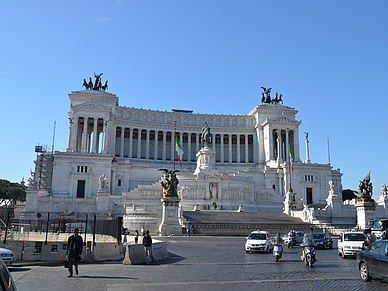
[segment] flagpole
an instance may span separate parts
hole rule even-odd
[[[288,160],[289,176],[289,191],[290,193],[291,185],[291,171],[290,156],[290,146],[288,143],[289,148],[288,146],[289,151],[288,152]]]
[[[291,157],[291,152],[290,141],[288,140],[288,159],[289,175],[289,187],[288,192],[292,192],[291,179],[291,164],[290,159],[291,159],[290,155]]]
[[[176,144],[176,122],[178,121],[174,121],[174,135],[173,140],[174,144],[173,163],[173,170],[175,170],[175,160]]]

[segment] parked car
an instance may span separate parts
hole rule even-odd
[[[17,289],[13,279],[6,265],[3,260],[0,259],[0,290],[3,291],[17,291]]]
[[[304,234],[306,233],[302,232],[295,232],[296,237],[295,238],[295,243],[296,245],[300,245],[303,240]],[[290,239],[290,233],[287,234],[287,235],[283,237],[283,240],[286,245],[287,245]]]
[[[4,248],[0,248],[0,256],[1,258],[7,266],[8,266],[12,265],[15,259],[15,255],[13,251]]]
[[[312,241],[313,239],[316,248],[320,248],[325,249],[329,248],[332,249],[333,247],[333,241],[329,234],[325,233],[314,233],[312,236]]]
[[[353,256],[357,254],[357,252],[361,251],[361,249],[364,245],[364,242],[366,238],[365,234],[362,232],[352,232],[346,231],[341,234],[339,239],[338,242],[338,255],[343,257],[344,259],[348,256]]]
[[[363,281],[371,281],[372,277],[376,277],[384,279],[388,279],[388,240],[382,240],[374,242],[366,249],[364,247],[363,250],[357,253],[357,267],[360,272],[360,276]]]
[[[249,253],[249,251],[263,251],[267,253],[272,252],[273,245],[269,234],[267,231],[254,231],[250,233],[250,235],[246,238],[245,249],[246,253]]]

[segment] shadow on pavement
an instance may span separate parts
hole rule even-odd
[[[79,276],[74,276],[76,277],[83,278],[100,279],[122,279],[126,280],[130,279],[134,280],[139,278],[127,277],[121,277],[105,276],[93,276],[85,275],[81,275]]]
[[[31,269],[32,268],[21,267],[10,267],[8,268],[10,272],[15,272],[30,271]]]
[[[168,251],[169,257],[170,258],[159,261],[153,262],[149,265],[161,265],[172,264],[185,260],[186,258],[169,252]]]

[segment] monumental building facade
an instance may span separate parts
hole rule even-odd
[[[246,211],[283,212],[285,195],[291,182],[297,208],[302,208],[304,204],[325,204],[330,189],[329,180],[337,185],[338,191],[342,191],[341,172],[327,164],[318,164],[300,160],[300,142],[299,128],[301,121],[296,119],[297,109],[278,103],[265,102],[255,107],[245,115],[219,115],[178,110],[168,111],[149,110],[119,106],[119,99],[116,95],[100,90],[82,90],[69,93],[70,108],[67,150],[63,152],[41,152],[36,161],[36,168],[29,182],[26,207],[23,214],[23,218],[34,218],[38,212],[44,215],[48,213],[53,216],[69,215],[80,218],[88,214],[95,214],[99,217],[124,216],[124,226],[133,229],[146,225],[151,231],[160,223],[162,209],[160,200],[164,194],[160,182],[162,173],[159,168],[172,169],[174,156],[174,131],[184,152],[182,159],[182,168],[177,164],[179,184],[180,210],[200,209],[237,210],[241,204]],[[201,129],[206,121],[211,130],[212,140],[206,148],[212,154],[208,162],[199,154],[203,147],[201,140]],[[289,174],[289,156],[290,148],[293,154],[293,173]],[[203,167],[203,163],[208,163],[209,167]]]

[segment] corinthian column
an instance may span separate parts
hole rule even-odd
[[[158,158],[157,159],[158,155],[158,130],[155,130],[154,145],[154,160],[157,160]]]
[[[102,153],[106,153],[106,149],[107,135],[107,127],[108,121],[104,120],[103,123],[103,140],[102,149]]]
[[[121,129],[121,133],[120,146],[120,157],[123,157],[124,153],[124,133],[125,129],[122,125]]]
[[[191,162],[191,134],[190,132],[186,133],[188,134],[188,148],[187,161],[190,162]]]
[[[129,141],[128,158],[132,158],[133,156],[133,129],[131,126],[130,130]]]
[[[229,139],[229,163],[232,163],[232,135],[230,134],[228,135]]]
[[[71,150],[71,139],[72,135],[73,119],[75,118],[69,118],[69,124],[68,139],[67,152],[71,152],[72,148]]]
[[[145,158],[148,159],[149,159],[149,155],[150,141],[150,129],[146,129],[146,153]]]
[[[166,152],[167,148],[166,143],[166,136],[167,132],[165,131],[163,131],[163,138],[162,153],[162,160],[165,161],[166,159]]]
[[[140,159],[141,157],[141,133],[142,131],[139,127],[138,130],[138,138],[137,153],[137,158]]]
[[[83,133],[82,136],[82,148],[81,152],[84,153],[86,153],[87,145],[87,134],[88,122],[88,118],[86,117],[84,117]]]
[[[241,162],[240,157],[240,136],[241,135],[237,134],[237,163],[240,163]]]
[[[248,148],[248,134],[245,134],[245,163],[249,163]]]
[[[98,152],[97,147],[98,134],[97,132],[98,118],[94,118],[93,129],[93,140],[92,153],[96,153]]]

